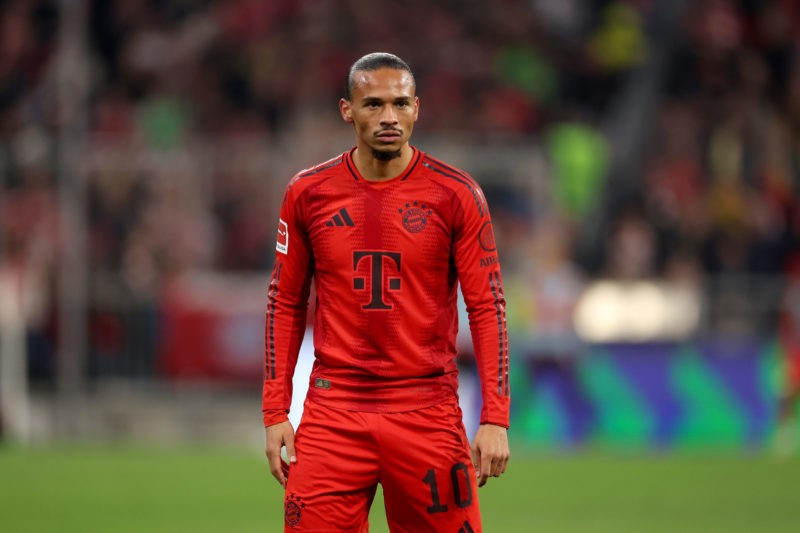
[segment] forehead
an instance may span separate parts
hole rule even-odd
[[[354,72],[352,91],[353,99],[371,97],[390,97],[395,98],[404,96],[411,97],[415,96],[415,86],[413,77],[407,70],[388,68],[381,68],[376,70],[360,70]]]

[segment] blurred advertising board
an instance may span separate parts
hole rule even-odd
[[[180,277],[168,285],[163,294],[161,311],[162,315],[159,354],[159,365],[162,373],[169,378],[179,380],[211,380],[248,383],[259,386],[262,372],[264,317],[268,276],[237,276],[205,274],[194,274]]]

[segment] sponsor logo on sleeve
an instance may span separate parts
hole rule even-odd
[[[492,252],[496,250],[496,246],[493,229],[491,222],[488,221],[484,223],[479,232],[478,239],[479,244],[482,249],[487,252]]]
[[[492,255],[490,256],[486,256],[481,258],[480,261],[480,267],[483,268],[488,267],[494,265],[498,263],[498,260],[496,255]]]
[[[286,222],[279,218],[279,225],[278,229],[277,236],[276,250],[281,253],[288,254],[289,237],[288,226]]]

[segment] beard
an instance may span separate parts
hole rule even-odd
[[[386,162],[401,156],[401,150],[391,151],[377,150],[379,149],[372,148],[372,157],[378,160]]]

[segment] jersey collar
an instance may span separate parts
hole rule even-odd
[[[378,182],[366,180],[359,172],[354,162],[352,156],[357,147],[354,147],[344,154],[344,160],[348,171],[355,180],[378,184],[379,183],[388,183],[396,181],[405,181],[411,174],[421,159],[423,155],[421,151],[417,149],[413,146],[409,145],[413,151],[411,160],[405,169],[397,176],[388,180]]]

